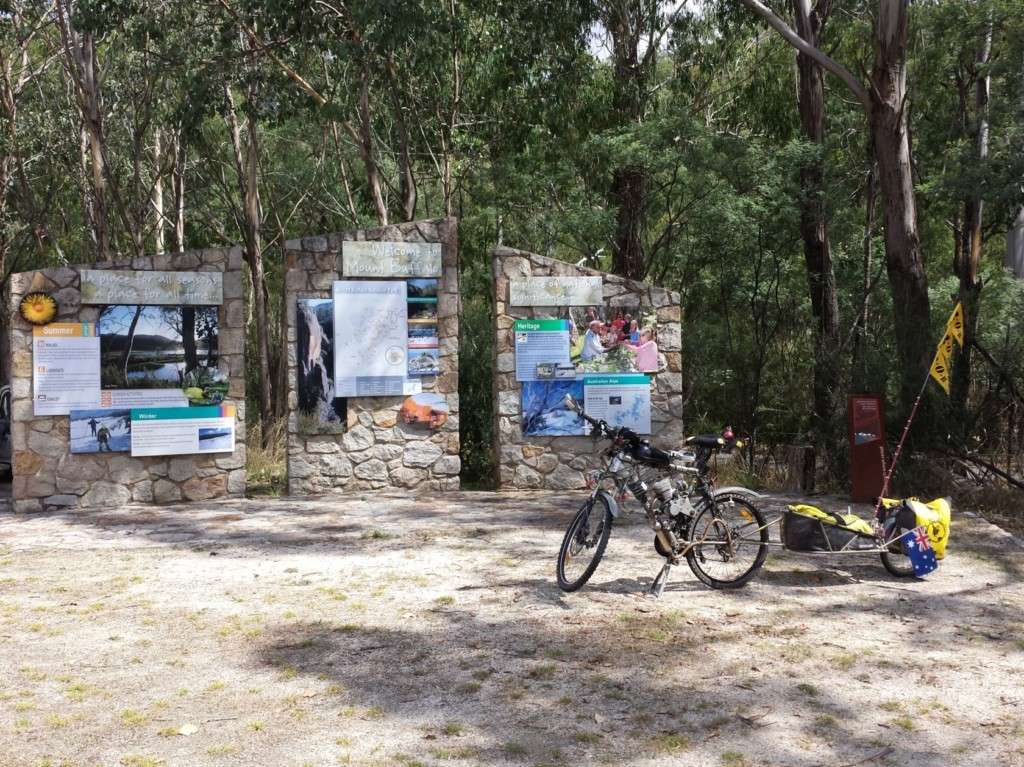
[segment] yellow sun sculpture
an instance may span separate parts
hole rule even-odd
[[[57,301],[47,293],[35,292],[26,295],[20,303],[20,314],[28,322],[34,325],[45,325],[52,322],[57,312]]]

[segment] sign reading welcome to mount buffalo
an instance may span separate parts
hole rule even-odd
[[[532,277],[521,280],[511,280],[509,284],[509,306],[582,306],[599,305],[603,303],[602,281],[600,277]]]
[[[441,243],[390,242],[345,241],[342,244],[342,275],[348,277],[383,277],[387,278],[424,277],[440,277],[442,272],[442,256]]]
[[[81,299],[83,304],[189,305],[219,305],[223,303],[223,280],[221,272],[120,271],[116,270],[81,270]]]

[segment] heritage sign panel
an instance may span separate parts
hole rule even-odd
[[[442,272],[441,243],[392,242],[374,241],[343,241],[342,246],[342,275],[348,277],[408,278],[440,277]]]
[[[81,270],[81,299],[83,304],[186,305],[219,305],[223,303],[223,276],[221,272],[190,272],[103,270]]]
[[[511,280],[509,284],[509,306],[587,306],[603,304],[603,296],[602,281],[600,277],[554,277],[532,277],[521,280]]]

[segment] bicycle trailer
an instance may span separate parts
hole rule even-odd
[[[782,538],[786,548],[793,551],[822,552],[855,551],[873,549],[878,547],[871,524],[853,514],[839,514],[823,510],[817,507],[805,504],[794,504],[788,506],[782,520]]]

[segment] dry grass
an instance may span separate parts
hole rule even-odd
[[[258,422],[247,429],[247,455],[248,495],[253,496],[280,496],[286,489],[286,466],[287,418],[281,418],[265,426]]]

